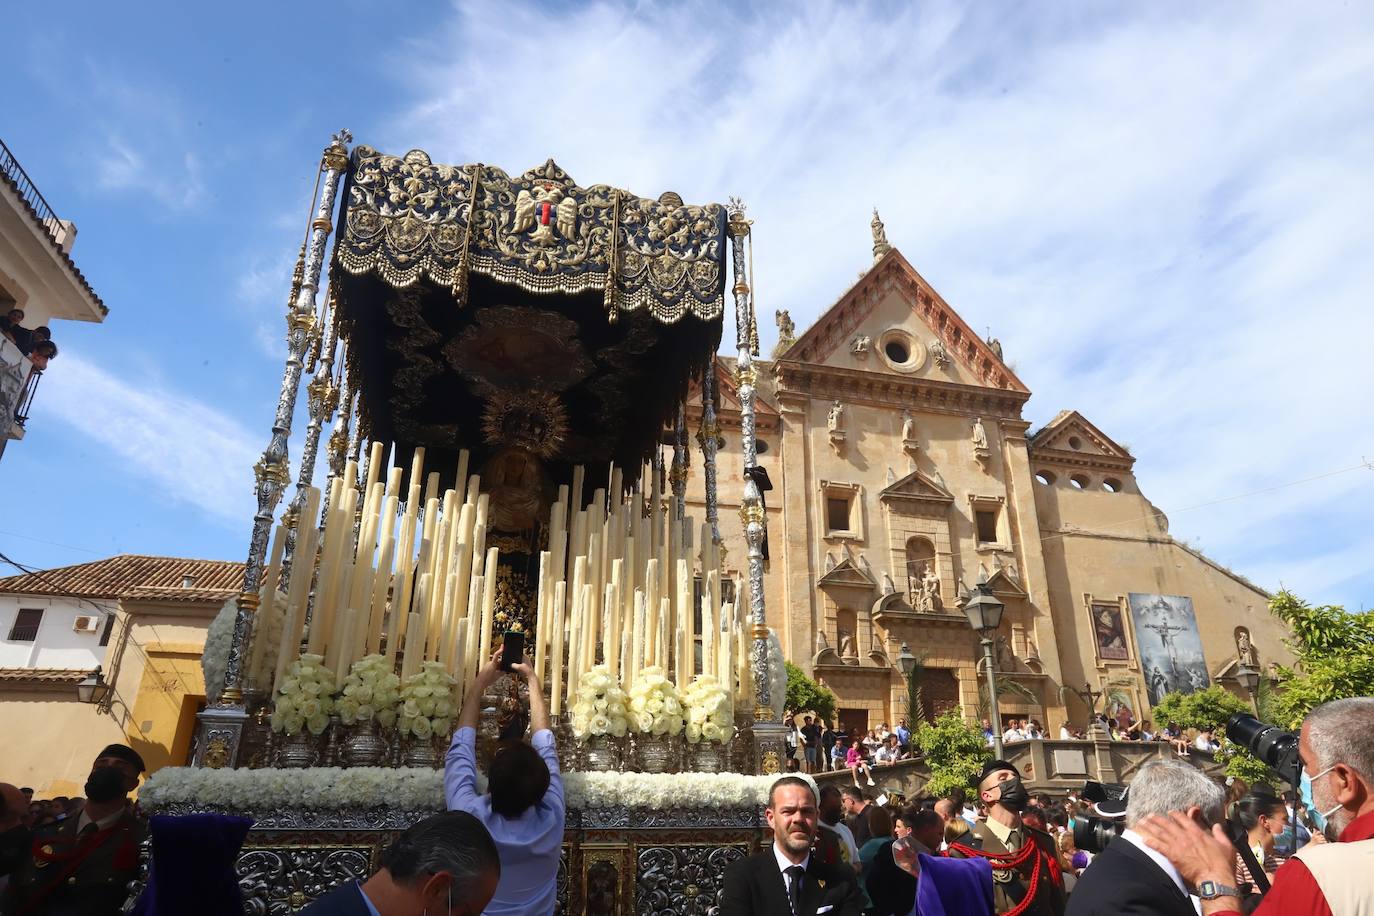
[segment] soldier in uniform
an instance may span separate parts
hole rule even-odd
[[[86,802],[81,813],[38,831],[33,838],[31,853],[8,890],[4,911],[7,916],[118,916],[128,896],[128,884],[139,876],[139,849],[146,832],[146,825],[132,810],[128,799],[145,768],[142,758],[129,746],[114,743],[100,752],[84,786]]]
[[[1006,761],[992,760],[985,765],[977,785],[980,797],[988,806],[988,817],[950,847],[948,855],[963,858],[984,857],[992,862],[995,912],[1003,916],[1062,916],[1067,904],[1053,839],[1045,832],[1028,827],[1022,823],[1021,814],[1029,802],[1029,794],[1016,768]]]

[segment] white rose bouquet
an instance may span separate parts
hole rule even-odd
[[[730,739],[734,729],[732,705],[728,693],[716,677],[706,674],[695,676],[682,697],[687,713],[686,735],[689,743],[709,742],[724,743]]]
[[[373,654],[355,661],[343,683],[341,694],[336,703],[336,710],[344,724],[366,723],[375,719],[382,727],[390,727],[396,723],[398,715],[396,708],[400,700],[400,680],[382,654]]]
[[[233,636],[237,611],[237,598],[230,598],[221,608],[207,628],[205,643],[202,651],[201,662],[207,698],[210,702],[216,702],[222,690]]]
[[[335,675],[323,665],[323,655],[306,653],[302,655],[288,667],[279,686],[270,724],[274,731],[294,736],[306,727],[314,735],[322,734],[327,727],[330,715],[334,710]]]
[[[630,693],[630,724],[633,730],[641,734],[659,736],[675,736],[681,733],[684,727],[683,706],[675,684],[668,679],[660,667],[650,666],[637,675]]]
[[[598,665],[585,672],[579,681],[576,703],[572,707],[572,728],[574,736],[581,741],[591,737],[609,735],[624,737],[629,726],[626,696],[618,680],[605,665]]]
[[[399,704],[396,709],[398,729],[402,735],[410,735],[423,740],[438,735],[446,738],[451,732],[457,710],[454,701],[455,680],[440,662],[430,661],[424,663],[421,670],[405,680],[399,692]]]

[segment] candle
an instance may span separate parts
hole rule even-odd
[[[547,606],[547,582],[549,570],[552,563],[550,551],[541,551],[539,557],[539,571],[536,595],[535,644],[534,664],[537,683],[542,686],[546,664],[547,648],[549,640]]]
[[[480,573],[471,576],[469,583],[468,613],[463,672],[463,677],[470,680],[474,677],[478,668],[477,657],[479,645],[478,632],[481,621],[481,605],[484,592],[484,578]]]
[[[402,677],[408,677],[418,669],[421,655],[424,650],[423,640],[424,638],[422,616],[419,611],[412,611],[408,616],[408,623],[402,667]],[[419,576],[419,582],[416,588],[416,606],[423,606],[429,592],[430,574],[425,573]]]
[[[479,647],[478,664],[483,666],[491,655],[495,607],[495,593],[498,576],[498,565],[499,549],[494,547],[487,551],[484,566],[484,587],[482,607],[482,621],[479,633]]]
[[[354,660],[353,644],[360,625],[360,611],[355,608],[349,608],[343,613],[340,628],[341,638],[337,641],[339,648],[336,656],[335,679],[335,687],[336,691],[341,688]]]
[[[275,528],[267,566],[264,577],[259,606],[256,616],[252,648],[246,669],[249,681],[260,687],[265,673],[263,669],[266,652],[267,635],[278,613],[277,589],[286,537],[286,526],[278,524]]]
[[[564,678],[563,654],[564,644],[563,620],[564,616],[565,582],[559,581],[553,585],[554,592],[553,599],[554,603],[552,635],[551,714],[555,717],[561,713],[561,706]]]
[[[577,692],[580,685],[582,658],[582,623],[581,592],[577,590],[572,597],[570,617],[569,646],[567,668],[567,681],[569,705],[575,705],[577,700]]]
[[[634,605],[633,621],[631,627],[631,652],[630,677],[627,683],[627,689],[632,685],[644,668],[645,655],[646,597],[642,590],[636,590],[633,597]]]

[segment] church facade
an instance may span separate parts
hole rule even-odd
[[[1136,457],[1077,411],[1065,410],[1037,431],[1021,414],[1032,393],[1003,360],[998,342],[982,340],[885,239],[875,213],[875,263],[812,327],[795,337],[787,313],[778,313],[780,340],[772,362],[761,362],[757,411],[759,458],[774,488],[766,494],[770,558],[764,586],[767,617],[788,659],[836,693],[841,722],[850,729],[893,724],[911,708],[898,657],[914,656],[921,717],[956,707],[972,719],[988,715],[979,639],[961,609],[966,590],[982,579],[1006,608],[994,651],[1002,719],[1037,719],[1053,735],[1065,720],[1084,728],[1089,708],[1073,691],[1101,692],[1100,708],[1128,707],[1138,719],[1168,690],[1194,690],[1216,682],[1247,697],[1235,674],[1242,662],[1265,673],[1273,662],[1289,663],[1282,624],[1268,613],[1267,593],[1170,536],[1166,517],[1141,493],[1133,474]],[[732,361],[718,360],[720,515],[728,567],[744,568],[745,547],[737,511],[742,482],[738,401]],[[702,477],[695,467],[688,480],[688,515],[705,515]]]

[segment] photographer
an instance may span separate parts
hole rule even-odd
[[[1313,814],[1327,822],[1327,832],[1338,834],[1339,842],[1307,845],[1278,870],[1270,892],[1255,912],[1264,916],[1365,914],[1374,910],[1374,813],[1374,697],[1360,697],[1329,702],[1313,710],[1303,722],[1298,745],[1304,784],[1310,784]],[[1136,826],[1149,845],[1173,863],[1188,882],[1199,889],[1205,916],[1240,913],[1240,901],[1233,883],[1234,848],[1222,828],[1214,826],[1210,834],[1176,809],[1167,816],[1156,815]]]
[[[1181,871],[1147,845],[1139,827],[1144,820],[1174,812],[1185,812],[1191,824],[1195,818],[1214,825],[1223,819],[1224,791],[1200,770],[1178,759],[1162,759],[1143,764],[1130,784],[1126,797],[1125,829],[1119,838],[1112,840],[1082,873],[1069,900],[1067,916],[1106,916],[1110,914],[1158,914],[1162,916],[1194,916],[1195,910]],[[1228,880],[1234,881],[1233,871],[1228,873]]]

